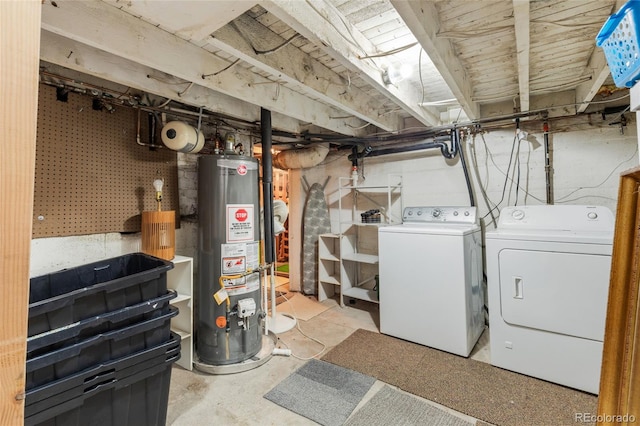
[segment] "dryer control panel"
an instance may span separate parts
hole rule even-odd
[[[403,212],[403,222],[420,223],[450,223],[473,224],[477,222],[477,207],[438,206],[435,207],[406,207]]]
[[[608,208],[601,206],[559,205],[535,205],[531,206],[513,206],[502,208],[497,229],[555,230],[580,232],[585,231],[611,231],[614,226],[614,216]]]

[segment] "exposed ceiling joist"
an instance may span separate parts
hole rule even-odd
[[[588,66],[591,76],[590,80],[580,84],[576,88],[576,103],[579,103],[577,110],[578,114],[585,111],[606,80],[610,73],[604,54],[599,48],[593,54],[589,60]]]
[[[42,60],[79,72],[159,96],[176,99],[185,104],[197,107],[205,105],[209,111],[251,122],[258,122],[260,118],[260,107],[239,100],[194,84],[191,87],[188,81],[181,81],[160,73],[156,70],[118,57],[106,52],[100,51],[69,39],[43,30],[41,38],[41,51],[40,55]],[[294,133],[298,133],[304,131],[299,121],[278,113],[272,113],[272,123],[274,128]]]
[[[577,109],[578,114],[585,111],[610,74],[610,70],[607,64],[604,53],[601,48],[595,47],[587,65],[587,69],[590,73],[591,77],[590,81],[579,84],[576,88],[576,102],[580,104]],[[615,5],[612,13],[620,9],[626,2],[626,0],[618,0]]]
[[[382,78],[382,70],[373,59],[365,60],[358,58],[360,57],[378,53],[374,45],[333,6],[325,0],[318,0],[313,2],[290,0],[269,0],[261,2],[262,6],[296,31],[317,45],[321,45],[328,54],[347,68],[359,72],[361,78],[385,96],[393,101],[423,124],[429,126],[439,125],[440,121],[439,116],[429,108],[418,106],[421,101],[420,94],[410,85],[401,83],[396,87],[392,85],[385,85]],[[327,25],[319,25],[320,21]]]
[[[119,0],[102,0],[135,16],[141,16],[150,22],[158,25],[162,28],[176,34],[183,39],[197,41],[204,39],[212,33],[254,6],[257,2],[253,0],[218,0],[214,2],[189,0],[185,1],[131,1],[123,2]],[[216,13],[211,13],[214,8]]]
[[[340,115],[340,111],[320,102],[315,101],[278,83],[259,76],[241,67],[235,67],[210,78],[202,78],[206,74],[212,74],[228,66],[229,62],[215,56],[203,49],[119,9],[100,1],[92,2],[67,1],[59,0],[55,6],[45,3],[42,12],[42,28],[51,32],[123,58],[191,82],[279,113],[286,114],[298,120],[347,135],[361,134],[362,121],[355,119],[331,119]]]
[[[212,46],[225,51],[258,68],[269,73],[307,93],[312,97],[316,97],[380,128],[389,131],[398,130],[398,122],[396,114],[380,115],[379,104],[370,96],[356,87],[348,85],[347,79],[338,74],[291,44],[286,44],[286,40],[249,16],[243,15],[238,18],[230,25],[216,31],[208,41]],[[259,53],[259,51],[266,51],[275,46],[283,46],[273,52]]]
[[[455,51],[450,40],[436,37],[440,27],[437,10],[431,1],[419,1],[391,0],[392,4],[418,40],[450,88],[469,118],[473,119],[480,117],[480,110],[478,104],[472,101],[472,91],[469,79],[465,72],[464,68],[456,56]]]
[[[520,107],[520,112],[525,112],[529,111],[530,97],[530,84],[529,80],[530,72],[529,62],[530,42],[530,30],[529,26],[530,20],[530,15],[529,0],[513,0],[514,20],[517,57],[518,75]]]

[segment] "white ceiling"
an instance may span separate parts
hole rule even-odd
[[[170,101],[251,122],[259,121],[261,107],[272,111],[274,128],[297,133],[313,127],[352,136],[383,131],[395,132],[414,125],[433,127],[456,121],[479,120],[522,113],[568,116],[602,107],[589,103],[623,97],[628,91],[614,88],[603,53],[595,44],[595,37],[609,15],[625,3],[619,0],[366,0],[234,0],[226,1],[96,0],[92,1],[43,0],[41,58],[46,72],[78,81],[84,77],[113,82],[121,93],[140,91],[166,99],[161,106],[170,106]],[[385,70],[405,64],[413,71],[409,77],[394,84],[385,84],[382,75]]]

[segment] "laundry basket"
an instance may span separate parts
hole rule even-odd
[[[596,44],[603,49],[614,81],[617,87],[632,87],[640,78],[640,52],[639,47],[640,19],[640,0],[630,0],[616,13],[610,16],[601,29],[596,38]]]

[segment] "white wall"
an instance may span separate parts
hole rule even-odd
[[[552,134],[554,170],[554,190],[556,203],[604,205],[615,213],[619,173],[638,164],[636,123],[630,123],[622,136],[617,126],[596,127],[585,130]],[[430,205],[470,205],[459,157],[453,160],[445,160],[437,150],[431,150],[369,158],[365,160],[360,185],[386,184],[388,174],[401,174],[403,178],[403,206]],[[32,241],[31,277],[101,259],[138,251],[140,246],[140,236],[114,234],[38,239]],[[500,201],[514,136],[514,130],[500,130],[466,139],[464,145],[480,215],[485,216],[489,210],[481,195],[479,180],[485,188],[493,206]],[[306,176],[309,183],[322,182],[331,177],[325,191],[331,212],[333,232],[338,232],[337,196],[338,178],[350,176],[351,164],[347,157],[351,151],[345,150],[330,154],[320,167],[295,172],[290,175],[290,243],[292,258],[299,252],[293,245],[302,241],[299,224],[305,195],[300,182],[301,176]],[[517,204],[539,204],[545,202],[545,185],[543,135],[530,130],[529,140],[539,143],[522,142],[520,146],[520,189]],[[197,156],[180,154],[178,159],[181,215],[192,215],[197,209]],[[197,223],[184,219],[176,233],[176,253],[196,258],[197,236]],[[515,185],[509,184],[501,207],[515,203]],[[487,229],[493,228],[490,215],[483,221]],[[299,280],[292,276],[292,288],[299,288]],[[292,260],[292,275],[301,270]],[[475,150],[478,168],[472,167]],[[512,167],[510,174],[514,179],[517,168]]]
[[[581,204],[606,206],[615,213],[620,173],[638,164],[638,143],[635,123],[630,123],[621,134],[618,126],[596,127],[579,131],[552,133],[549,138],[553,148],[553,184],[555,204]],[[486,189],[491,209],[499,203],[496,213],[505,205],[546,204],[544,139],[542,133],[529,132],[527,140],[520,142],[519,157],[514,153],[504,198],[500,204],[515,134],[514,130],[498,130],[465,138],[463,146],[474,190],[475,202],[482,217],[487,215],[489,208],[482,197],[481,186]],[[403,178],[403,206],[469,205],[469,198],[459,156],[452,160],[446,160],[437,149],[366,158],[359,183],[363,185],[385,185],[389,174],[401,174]],[[349,177],[351,165],[347,158],[350,150],[331,154],[320,167],[303,171],[309,182],[324,182],[327,175],[332,177],[325,191],[331,209],[337,209],[338,177]],[[332,211],[332,225],[337,233],[338,220],[336,211]],[[494,228],[490,214],[483,222],[488,229]],[[520,188],[516,197],[516,184],[518,169],[520,173]],[[516,158],[520,160],[519,169]],[[515,142],[516,152],[519,145]]]

